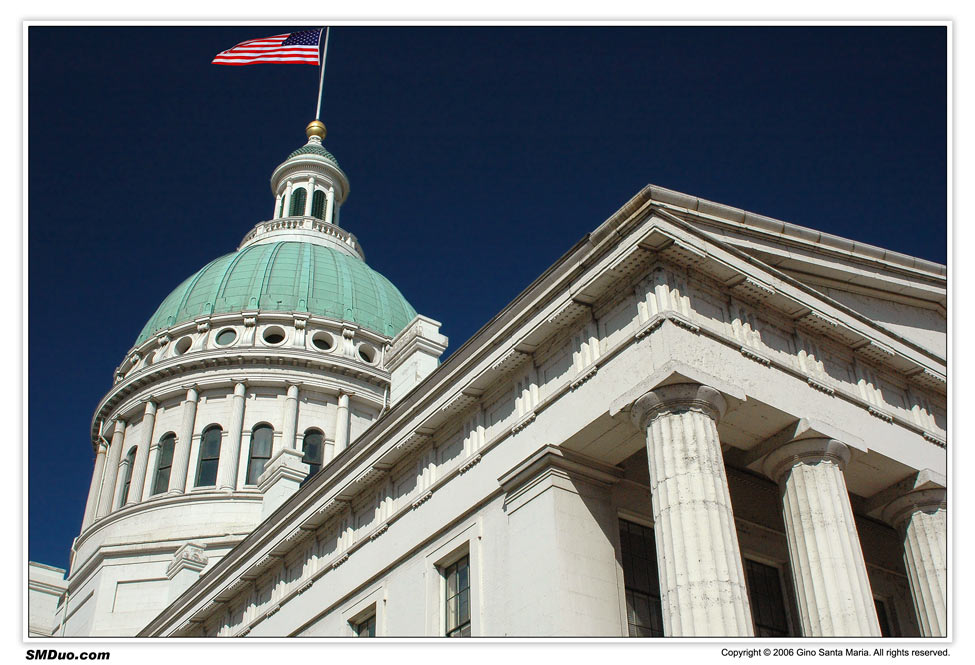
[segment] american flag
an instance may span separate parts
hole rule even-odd
[[[262,63],[278,63],[319,65],[319,39],[321,34],[320,30],[305,30],[258,39],[248,40],[220,53],[213,59],[212,64],[241,66]]]

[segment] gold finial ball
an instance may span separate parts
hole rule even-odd
[[[326,135],[326,127],[320,120],[313,120],[306,128],[306,135],[309,139],[314,136],[324,139]]]

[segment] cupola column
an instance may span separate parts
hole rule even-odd
[[[289,381],[288,386],[284,409],[281,445],[284,449],[296,449],[297,419],[298,414],[299,392],[299,385]],[[272,456],[277,454],[278,450],[273,450]]]
[[[185,491],[190,453],[190,448],[194,430],[199,396],[195,386],[182,386],[187,390],[185,400],[182,405],[181,424],[174,452],[172,471],[168,494],[180,494]]]
[[[330,186],[329,187],[326,194],[326,202],[325,221],[329,223],[333,223],[334,197],[334,187]]]
[[[315,185],[315,179],[312,175],[307,182],[307,192],[304,215],[307,216],[311,216],[313,197],[314,199]]]
[[[803,635],[807,637],[880,637],[880,628],[843,471],[850,458],[849,448],[841,442],[827,438],[810,438],[793,441],[772,452],[765,461],[765,473],[779,484],[782,497],[782,509]]]
[[[703,385],[685,383],[659,387],[638,399],[630,409],[634,422],[646,432],[664,633],[668,636],[753,636],[753,628],[728,483],[716,423],[726,410],[726,401],[718,391]]]
[[[104,471],[101,491],[96,518],[103,517],[111,512],[113,504],[117,474],[124,442],[125,421],[116,418],[114,425],[114,429]]]
[[[84,514],[82,530],[88,526],[94,519],[97,508],[99,496],[99,491],[102,485],[103,475],[108,447],[100,437],[98,442],[91,484]]]
[[[922,635],[926,637],[943,637],[947,635],[947,614],[946,610],[947,588],[947,517],[946,490],[942,488],[913,490],[892,502],[885,511],[885,519],[901,531],[904,547],[904,561],[918,617]]]
[[[345,392],[339,392],[338,405],[336,417],[335,436],[335,443],[334,450],[336,456],[349,445],[350,418],[349,399],[349,394]]]
[[[284,207],[282,212],[282,216],[286,217],[290,215],[290,211],[292,192],[293,186],[290,181],[286,184],[286,188],[284,196]]]
[[[239,379],[234,386],[231,421],[226,441],[226,450],[221,450],[218,469],[218,489],[231,492],[236,490],[238,467],[240,460],[240,455],[246,393],[246,383]]]
[[[143,490],[148,464],[149,449],[152,441],[157,405],[153,400],[149,399],[145,401],[145,408],[141,428],[141,440],[138,445],[129,491],[127,498],[127,503],[137,503],[142,500]]]

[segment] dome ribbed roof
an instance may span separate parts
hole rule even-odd
[[[338,163],[335,157],[323,147],[319,144],[313,143],[309,143],[294,151],[287,157],[289,159],[306,154],[312,154],[324,157],[338,166]]]
[[[146,324],[136,342],[137,346],[159,331],[204,315],[236,312],[248,310],[302,312],[350,322],[383,335],[396,336],[414,317],[417,313],[391,282],[359,259],[326,246],[295,241],[251,245],[216,259],[187,279],[169,294]]]

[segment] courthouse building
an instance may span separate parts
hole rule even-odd
[[[216,258],[175,288],[140,331],[91,421],[94,470],[81,531],[72,546],[70,573],[30,564],[30,634],[68,636],[947,636],[946,266],[649,185],[565,253],[449,358],[439,322],[416,312],[396,286],[367,264],[358,238],[340,223],[350,181],[323,144],[324,126],[309,124],[307,141],[272,172],[273,214],[247,232],[236,252]]]

